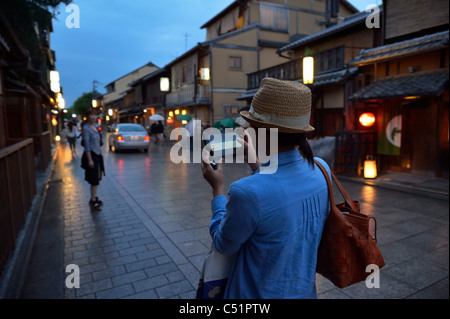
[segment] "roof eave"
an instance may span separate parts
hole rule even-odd
[[[240,1],[239,0],[232,2],[230,5],[220,12],[215,16],[200,27],[201,29],[206,28],[225,15],[235,8],[237,6],[238,6]]]
[[[301,39],[287,45],[277,50],[277,53],[281,53],[288,50],[296,49],[303,46],[313,42],[322,40],[337,33],[343,32],[349,29],[364,23],[369,13],[360,13],[361,17],[355,18],[354,21],[344,22],[333,27],[328,28],[314,34],[309,35]]]

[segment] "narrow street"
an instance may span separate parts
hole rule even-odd
[[[111,152],[104,146],[106,173],[99,187],[99,197],[105,202],[101,212],[91,212],[88,205],[89,185],[84,180],[84,170],[79,166],[83,148],[77,144],[77,158],[72,158],[67,144],[60,143],[37,236],[21,298],[133,298],[165,299],[170,298],[194,299],[203,259],[211,243],[209,232],[211,189],[203,179],[199,164],[175,164],[170,161],[169,154],[172,144],[152,145],[147,153],[140,151]],[[378,243],[387,265],[380,271],[380,288],[367,288],[364,282],[340,290],[321,277],[316,278],[319,298],[448,298],[448,274],[449,210],[447,201],[346,181],[341,181],[353,198],[361,201],[362,212],[376,215],[378,223]],[[251,172],[245,164],[225,164],[224,168],[227,185]],[[80,288],[66,288],[65,281],[69,273],[65,273],[66,265],[76,264],[80,270]]]

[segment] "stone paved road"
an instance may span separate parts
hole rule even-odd
[[[99,196],[105,203],[102,212],[92,213],[88,207],[89,187],[85,181],[79,158],[72,159],[66,145],[62,144],[59,148],[28,273],[21,298],[162,298],[194,298],[202,261],[211,243],[209,232],[211,190],[202,178],[200,164],[174,164],[169,160],[170,144],[160,146],[152,145],[148,153],[130,151],[119,153],[111,153],[105,149],[106,175],[100,185]],[[449,298],[448,281],[449,212],[448,201],[424,197],[347,181],[341,181],[352,196],[362,201],[362,211],[376,215],[378,222],[378,243],[387,264],[380,272],[380,289],[368,289],[363,282],[340,290],[318,275],[317,284],[319,298]],[[80,289],[65,289],[65,266],[76,263],[80,269]],[[245,164],[225,164],[226,180],[227,185],[250,172]],[[79,146],[78,157],[83,152]]]

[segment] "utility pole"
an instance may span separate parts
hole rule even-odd
[[[101,122],[100,123],[104,122],[103,121],[103,111],[102,109],[96,100],[96,96],[97,96],[96,92],[96,88],[99,83],[97,80],[93,80],[92,98],[92,107],[97,108],[97,106],[100,110],[99,115],[98,113]]]
[[[96,92],[96,88],[99,83],[97,80],[93,80],[92,97],[92,103],[91,105],[93,108],[97,108],[98,106],[97,101],[95,99],[97,95]]]
[[[93,80],[93,87],[92,94],[92,98],[93,100],[96,96],[95,97],[96,88],[99,83],[97,80]]]

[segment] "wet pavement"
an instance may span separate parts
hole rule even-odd
[[[202,177],[200,164],[173,164],[169,156],[172,144],[152,145],[148,152],[130,151],[115,153],[104,150],[106,173],[100,185],[98,195],[105,202],[101,212],[91,212],[88,205],[89,185],[84,180],[84,170],[79,166],[82,149],[78,144],[77,159],[72,157],[67,145],[61,143],[56,152],[53,172],[50,179],[36,238],[21,296],[26,299],[63,298],[114,299],[119,298],[144,299],[194,298],[204,256],[208,252],[211,242],[209,233],[211,189]],[[448,197],[443,199],[395,189],[370,185],[344,177],[341,182],[354,199],[360,200],[362,212],[376,215],[378,244],[387,265],[380,270],[380,288],[368,289],[364,282],[342,289],[337,288],[321,276],[317,275],[317,289],[319,298],[330,299],[372,298],[381,299],[428,298],[449,298],[449,214]],[[251,173],[245,164],[224,164],[226,185]],[[80,273],[80,288],[67,288],[65,282],[72,273],[65,268],[72,264],[78,265]]]

